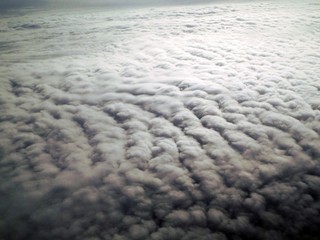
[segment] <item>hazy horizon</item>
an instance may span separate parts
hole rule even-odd
[[[264,1],[262,0],[202,0],[198,1],[194,0],[186,0],[188,1],[180,0],[146,0],[130,1],[124,0],[120,1],[112,0],[95,0],[89,2],[85,0],[65,0],[67,1],[59,0],[2,0],[0,3],[0,10],[12,10],[24,8],[32,8],[49,9],[53,8],[57,9],[62,8],[92,8],[96,7],[109,8],[119,8],[142,7],[148,7],[171,6],[196,5],[203,4],[215,4],[245,2]]]

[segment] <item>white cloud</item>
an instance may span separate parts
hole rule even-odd
[[[0,194],[0,238],[17,239],[288,239],[316,239],[319,233],[320,129],[319,122],[320,114],[318,90],[319,62],[315,49],[319,48],[318,35],[317,6],[304,3],[259,2],[190,7],[142,9],[138,10],[64,12],[54,11],[31,13],[21,16],[1,18],[0,29],[5,39],[0,45],[1,56],[0,71]]]

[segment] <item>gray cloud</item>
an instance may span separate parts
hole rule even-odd
[[[264,240],[317,239],[319,235],[320,159],[319,57],[313,50],[319,48],[318,15],[318,4],[300,3],[262,3],[226,4],[145,10],[63,12],[55,11],[31,13],[22,16],[2,17],[0,24],[0,30],[5,38],[1,44],[0,87],[0,239],[6,239],[260,239]]]

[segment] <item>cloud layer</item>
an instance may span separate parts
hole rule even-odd
[[[319,235],[320,183],[320,139],[319,56],[315,50],[319,48],[319,5],[307,2],[292,4],[280,3],[222,4],[215,6],[177,8],[113,12],[46,12],[1,19],[0,30],[5,37],[0,41],[1,61],[0,168],[0,235],[2,239],[222,239],[317,239]]]

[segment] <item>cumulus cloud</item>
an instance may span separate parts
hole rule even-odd
[[[0,44],[1,61],[0,66],[0,216],[0,239],[183,239],[259,239],[264,240],[317,239],[319,235],[320,187],[320,142],[319,57],[314,51],[319,48],[319,5],[311,1],[302,3],[274,3],[268,2],[163,8],[145,9],[116,12],[92,11],[40,12],[2,18],[0,24],[4,39]]]

